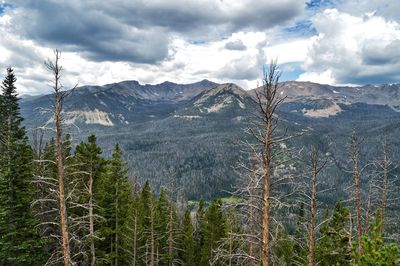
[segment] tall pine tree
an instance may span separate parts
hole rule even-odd
[[[92,265],[96,265],[95,238],[95,225],[99,219],[96,196],[94,192],[94,187],[98,182],[104,168],[104,159],[100,157],[102,150],[96,143],[96,138],[94,135],[90,135],[87,142],[82,142],[76,147],[73,165],[74,169],[71,182],[67,182],[73,186],[75,199],[74,200],[74,208],[69,211],[71,215],[75,215],[75,219],[78,223],[88,225],[84,226],[78,224],[79,228],[78,237],[83,241],[80,241],[81,245],[77,247],[83,255],[80,259],[86,261],[87,264]]]
[[[221,240],[226,236],[225,219],[224,215],[221,208],[222,204],[220,200],[214,200],[209,206],[206,212],[205,211],[204,219],[202,223],[204,238],[204,242],[201,251],[201,256],[200,265],[209,265],[210,261],[213,257],[213,253],[219,245]]]
[[[337,202],[333,215],[330,221],[323,226],[321,228],[320,232],[321,236],[319,241],[316,247],[316,258],[320,266],[321,265],[350,265],[351,259],[351,247],[349,241],[351,241],[350,236],[349,227],[350,229],[349,223],[351,218],[350,214],[349,209],[345,208],[341,202]]]
[[[182,228],[182,233],[180,247],[180,254],[182,261],[184,265],[191,266],[196,265],[195,261],[196,247],[196,243],[194,239],[194,232],[191,215],[189,210],[186,210],[184,217]]]
[[[105,173],[102,175],[98,185],[96,185],[95,192],[97,195],[99,208],[101,209],[100,215],[104,218],[103,223],[99,224],[99,243],[96,251],[101,258],[97,259],[101,263],[106,262],[106,265],[129,265],[133,260],[132,256],[133,244],[132,236],[133,236],[131,225],[129,223],[132,219],[132,205],[134,201],[132,191],[132,187],[127,177],[126,164],[122,159],[122,151],[117,143],[111,160],[107,163]]]
[[[28,141],[24,127],[22,125],[23,120],[20,114],[16,89],[15,84],[16,78],[13,72],[12,68],[7,68],[7,75],[2,84],[2,94],[0,100],[0,259],[1,265],[42,265],[46,258],[43,251],[43,243],[40,239],[38,232],[38,220],[34,215],[31,207],[35,194],[35,189],[33,183],[33,153]]]

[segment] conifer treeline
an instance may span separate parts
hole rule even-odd
[[[129,180],[121,149],[117,144],[111,158],[103,158],[101,148],[96,143],[96,138],[93,134],[73,149],[70,137],[66,134],[61,142],[68,231],[68,265],[256,265],[261,259],[262,249],[257,239],[251,238],[250,233],[261,228],[247,223],[242,210],[248,206],[245,199],[239,199],[239,204],[227,204],[218,199],[208,203],[202,201],[189,208],[186,203],[177,202],[175,195],[168,190],[162,190],[158,193],[153,192],[148,182],[141,187]],[[2,84],[0,101],[0,265],[66,265],[65,261],[59,215],[56,142],[52,139],[42,147],[38,145],[30,146],[19,109],[13,70],[9,68]],[[315,243],[312,260],[309,255],[309,229],[303,226],[310,215],[303,206],[299,208],[296,225],[284,223],[271,229],[270,260],[271,265],[305,265],[316,262],[320,265],[395,265],[400,263],[400,254],[395,244],[387,244],[384,240],[383,214],[378,209],[368,231],[363,236],[361,242],[363,249],[359,254],[358,243],[353,235],[354,221],[351,216],[351,211],[339,202],[332,213],[326,212],[322,218],[325,222],[315,229]]]
[[[128,178],[120,147],[117,144],[111,159],[101,158],[101,149],[96,144],[96,138],[92,134],[86,142],[79,143],[73,154],[65,153],[67,168],[71,170],[65,174],[68,176],[66,191],[72,197],[67,200],[69,218],[71,257],[72,261],[85,265],[170,265],[174,264],[197,265],[196,261],[201,258],[206,266],[210,256],[212,248],[224,235],[223,226],[225,222],[220,203],[214,202],[206,211],[201,203],[197,222],[194,226],[191,213],[187,210],[183,212],[177,210],[166,191],[161,191],[159,195],[153,193],[148,182],[144,183],[143,189],[134,191],[133,187]],[[47,243],[46,248],[55,252],[53,263],[60,259],[59,244],[56,239]],[[50,158],[53,151],[52,141],[45,146],[44,158]],[[41,217],[47,229],[49,223],[45,222],[48,217]],[[69,141],[65,140],[64,146],[69,147]],[[48,164],[43,167],[51,167],[51,159]],[[214,229],[214,223],[222,226]],[[199,238],[194,237],[195,229],[198,234]],[[201,255],[196,250],[202,250]],[[48,210],[41,213],[47,214]]]
[[[71,264],[84,265],[186,265],[207,265],[219,241],[226,235],[225,227],[227,217],[221,209],[222,205],[219,201],[212,202],[207,209],[201,202],[196,215],[187,209],[177,210],[176,205],[166,191],[162,191],[157,195],[151,191],[150,185],[146,182],[141,190],[134,189],[128,178],[120,147],[116,145],[111,159],[101,157],[101,149],[96,143],[96,137],[92,135],[72,150],[70,137],[66,134],[62,144],[64,168],[66,202],[68,217],[69,241]],[[30,147],[19,109],[13,70],[9,68],[2,86],[2,93],[0,99],[1,133],[0,183],[0,265],[57,265],[63,262],[61,243],[57,194],[57,173],[55,141],[52,139],[42,147],[36,145],[35,150]]]

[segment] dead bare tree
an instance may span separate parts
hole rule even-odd
[[[383,145],[383,159],[381,164],[382,172],[382,192],[380,208],[381,220],[381,226],[380,230],[382,234],[384,232],[385,220],[385,213],[387,205],[388,197],[388,189],[389,181],[388,179],[389,169],[391,162],[389,158],[389,154],[388,147],[386,140],[385,141]]]
[[[385,232],[385,225],[390,222],[390,217],[387,216],[387,207],[394,204],[398,198],[398,192],[397,194],[398,187],[396,183],[397,177],[393,175],[393,173],[396,167],[390,157],[389,145],[385,139],[382,145],[382,158],[371,163],[374,168],[371,174],[373,176],[369,182],[369,188],[368,203],[366,217],[366,230],[368,233],[369,220],[376,212],[378,208],[380,211],[380,215],[381,223],[380,232],[383,233]]]
[[[357,134],[355,130],[353,130],[351,138],[350,153],[351,160],[352,164],[352,173],[354,185],[354,201],[356,216],[357,240],[358,245],[357,250],[358,250],[358,254],[362,254],[362,236],[363,232],[362,223],[362,219],[361,184],[361,176],[359,152],[359,148],[360,142],[359,142]]]
[[[178,209],[180,204],[182,193],[182,188],[178,185],[177,176],[177,170],[173,167],[171,167],[166,170],[164,175],[168,178],[168,182],[165,186],[161,186],[166,193],[169,200],[168,209],[167,235],[167,252],[169,260],[168,263],[169,266],[182,264],[175,254],[177,254],[178,250],[177,236],[179,233],[178,227],[175,223],[175,217],[179,211],[183,211],[182,207],[181,210]],[[183,216],[183,212],[181,213]]]
[[[310,216],[309,237],[309,241],[308,264],[310,266],[314,266],[315,242],[316,216],[317,210],[317,206],[318,184],[318,176],[322,169],[326,166],[327,160],[320,162],[319,159],[319,154],[317,148],[313,146],[310,156],[311,171],[310,186]]]
[[[263,85],[255,90],[256,110],[251,110],[250,126],[245,130],[249,137],[240,142],[242,155],[236,169],[242,178],[232,195],[242,200],[232,204],[237,211],[237,215],[245,226],[243,232],[231,234],[232,239],[240,244],[230,256],[237,262],[244,265],[257,265],[261,263],[265,265],[279,263],[279,258],[270,253],[271,248],[276,241],[273,235],[273,228],[281,223],[278,218],[284,207],[291,205],[284,200],[295,192],[292,172],[295,168],[293,149],[287,147],[285,142],[301,134],[289,134],[283,126],[278,128],[280,117],[277,113],[277,108],[285,101],[285,96],[281,93],[279,81],[280,75],[276,60],[272,60],[268,68],[264,71]],[[220,253],[215,255],[227,259],[227,254]]]
[[[273,201],[277,199],[272,190],[276,186],[282,184],[293,184],[292,180],[289,175],[284,175],[285,161],[279,158],[284,151],[286,146],[283,142],[294,136],[287,136],[285,132],[279,136],[277,133],[279,118],[276,113],[278,107],[282,104],[286,97],[281,95],[279,91],[280,87],[279,83],[280,75],[277,64],[277,60],[272,60],[267,71],[264,74],[263,85],[260,90],[256,90],[256,100],[260,115],[261,127],[257,130],[251,129],[251,133],[256,139],[261,147],[261,151],[258,153],[261,157],[262,181],[262,198],[261,247],[261,261],[264,266],[269,266],[271,259],[270,253],[271,241],[270,235],[271,231],[271,208]],[[277,203],[282,205],[282,202]]]
[[[60,82],[61,78],[62,67],[59,63],[61,56],[61,52],[58,50],[54,50],[54,60],[49,60],[45,62],[45,66],[53,75],[52,87],[54,95],[53,116],[55,127],[55,150],[57,170],[57,189],[60,231],[62,247],[63,259],[64,265],[71,265],[72,263],[70,248],[70,240],[68,226],[68,218],[66,202],[64,168],[63,157],[63,121],[62,117],[63,111],[63,105],[66,98],[72,91],[63,91],[63,87]]]

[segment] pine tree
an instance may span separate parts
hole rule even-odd
[[[354,252],[355,261],[354,265],[366,266],[383,265],[398,265],[400,262],[400,251],[395,243],[387,244],[384,241],[383,234],[381,230],[382,225],[383,221],[382,222],[380,210],[378,210],[374,221],[371,225],[371,235],[364,235],[362,240],[363,244],[363,252],[361,255],[357,252]]]
[[[220,240],[226,236],[225,224],[224,217],[223,213],[221,209],[221,201],[213,201],[210,205],[205,213],[204,217],[203,226],[204,242],[202,247],[200,265],[209,265],[210,260],[213,258],[213,252],[218,246]]]
[[[133,199],[132,188],[127,176],[126,164],[122,159],[122,152],[117,143],[112,158],[107,164],[105,173],[102,176],[97,187],[96,192],[98,199],[98,205],[101,210],[100,214],[105,220],[99,226],[99,234],[100,240],[98,246],[98,251],[102,260],[107,262],[111,265],[129,265],[132,260],[132,256],[131,252],[133,242],[131,238],[132,234],[131,228],[129,223],[131,220]]]
[[[173,204],[169,199],[166,192],[162,189],[156,205],[155,222],[155,228],[157,240],[158,254],[159,261],[157,262],[166,265],[172,265],[175,260],[177,256],[176,252],[177,250],[176,246],[177,222],[177,216],[176,211]]]
[[[87,143],[83,142],[79,144],[76,148],[73,160],[74,173],[69,183],[69,184],[73,186],[75,199],[74,206],[69,215],[75,215],[75,219],[78,223],[88,225],[86,226],[79,225],[80,230],[78,238],[82,239],[81,244],[78,248],[80,249],[80,253],[85,253],[80,259],[81,261],[89,259],[88,265],[96,265],[95,242],[95,221],[97,216],[98,218],[96,200],[94,192],[94,187],[98,181],[103,170],[104,160],[100,157],[101,149],[96,143],[96,137],[93,135],[89,135]]]
[[[304,258],[302,258],[303,263],[299,263],[298,260],[299,261],[298,255],[296,250],[294,249],[295,245],[294,241],[292,240],[283,226],[279,226],[277,227],[276,238],[276,242],[272,248],[272,252],[276,255],[279,262],[279,265],[304,265]]]
[[[200,200],[196,213],[194,231],[194,236],[196,244],[196,250],[201,250],[204,244],[204,229],[205,221],[204,223],[205,209],[205,204],[203,200]],[[196,262],[200,262],[201,260],[201,256],[202,256],[201,252],[196,252],[195,256],[196,258]]]
[[[16,79],[12,69],[8,67],[7,75],[2,84],[2,94],[0,98],[0,237],[0,261],[2,265],[42,265],[46,258],[46,256],[43,251],[43,243],[40,239],[38,231],[38,226],[39,222],[32,211],[31,207],[35,194],[35,189],[33,185],[33,155],[32,150],[28,143],[25,130],[22,124],[23,119],[20,114],[16,89],[15,85]]]
[[[316,260],[319,264],[323,266],[338,265],[350,265],[351,259],[351,248],[349,244],[350,233],[349,230],[349,223],[351,218],[350,214],[349,209],[345,208],[341,202],[336,204],[335,210],[331,219],[328,223],[321,227],[320,233],[321,235],[320,240],[316,246]]]
[[[305,209],[304,202],[301,202],[299,208],[296,219],[296,223],[297,225],[294,234],[294,238],[295,240],[293,244],[293,260],[297,262],[299,264],[306,265],[307,253],[307,238],[308,234],[305,226],[306,220],[306,213]]]
[[[191,266],[196,265],[195,261],[196,247],[196,243],[194,239],[194,232],[190,211],[188,210],[185,211],[182,229],[181,249],[180,256],[182,260],[184,265]]]
[[[225,211],[224,219],[224,223],[225,235],[221,242],[222,242],[217,251],[220,254],[216,254],[214,261],[218,261],[218,262],[229,266],[234,265],[238,265],[242,264],[242,251],[240,248],[240,240],[237,236],[241,235],[242,231],[239,221],[235,213],[235,209],[231,207]]]

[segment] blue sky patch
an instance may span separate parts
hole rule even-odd
[[[12,8],[12,4],[8,3],[0,3],[0,16],[4,14],[5,9],[10,8]]]
[[[332,0],[312,0],[306,3],[306,9],[309,10],[317,10],[323,8],[330,8],[336,6],[338,1]]]
[[[189,41],[191,44],[198,45],[202,45],[208,43],[206,41],[202,40],[193,40]]]
[[[288,33],[294,34],[298,36],[310,36],[318,34],[313,24],[310,20],[303,20],[296,23],[296,24],[290,27],[285,28],[284,31]]]
[[[291,63],[281,64],[280,63],[279,68],[281,72],[281,76],[280,81],[292,81],[297,79],[304,71],[302,70],[301,65],[302,63],[298,62],[300,63]]]

